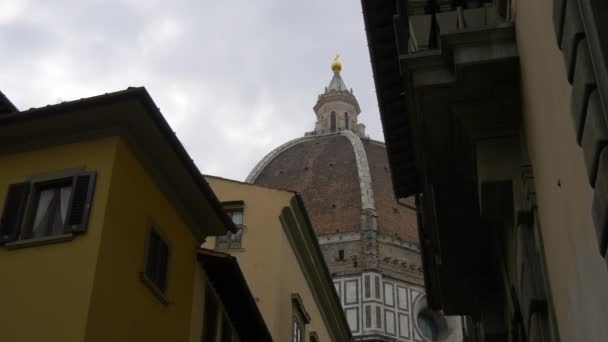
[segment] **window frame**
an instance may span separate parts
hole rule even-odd
[[[232,218],[231,212],[241,212],[241,219],[243,223],[234,225],[238,228],[238,231],[235,233],[229,231],[225,234],[215,238],[214,247],[215,250],[238,250],[243,249],[243,237],[245,225],[244,226],[245,210],[244,201],[233,201],[231,202],[223,202],[224,209],[230,218]],[[232,240],[235,235],[239,236],[238,240]]]
[[[293,323],[292,338],[292,342],[304,342],[305,328],[305,326],[302,321],[301,317],[297,314],[295,310],[294,309]]]
[[[148,225],[148,229],[146,230],[145,249],[143,263],[140,273],[140,277],[143,282],[164,305],[169,305],[168,292],[170,283],[169,280],[169,276],[171,268],[170,266],[171,254],[171,248],[170,241],[154,221],[150,219]],[[164,290],[159,287],[156,280],[151,278],[147,273],[148,265],[151,255],[151,249],[150,251],[152,234],[156,234],[161,242],[165,244],[167,248],[167,253],[165,269],[165,286]]]
[[[71,188],[70,198],[68,200],[68,207],[66,217],[66,221],[71,210],[74,190],[74,177],[62,177],[48,180],[34,181],[30,181],[30,189],[25,210],[22,224],[16,241],[23,241],[50,238],[59,235],[71,234],[71,229],[66,222],[62,228],[62,234],[50,234],[39,237],[34,237],[32,236],[34,228],[33,226],[39,202],[41,191],[51,188],[59,188],[65,184],[69,184]]]
[[[95,171],[78,168],[44,173],[28,177],[24,181],[8,184],[4,207],[0,208],[1,212],[0,221],[3,220],[9,199],[10,187],[22,185],[26,187],[21,195],[24,197],[14,218],[16,221],[12,238],[7,235],[0,236],[0,244],[9,249],[27,247],[72,240],[75,235],[85,233],[88,227],[94,196],[94,191],[97,175]],[[71,191],[66,216],[66,221],[63,225],[61,233],[32,237],[33,225],[41,189],[58,186],[63,184],[71,184]],[[81,207],[77,207],[80,211],[79,223],[73,224],[74,204],[77,185],[81,186],[77,189],[83,192],[78,200],[82,201]],[[77,183],[82,179],[86,179],[88,183]]]
[[[292,339],[291,337],[292,342],[304,342],[306,334],[306,325],[310,323],[310,316],[306,310],[304,306],[303,302],[299,294],[295,293],[292,296]],[[296,328],[300,328],[300,333],[298,340],[296,335]]]

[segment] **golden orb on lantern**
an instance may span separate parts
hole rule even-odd
[[[331,66],[332,71],[336,72],[340,72],[342,69],[342,63],[338,60],[340,56],[338,53],[335,58],[334,58],[332,63]]]

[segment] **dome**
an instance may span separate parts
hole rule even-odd
[[[377,232],[388,237],[414,243],[418,241],[414,201],[410,198],[402,206],[393,195],[392,183],[385,145],[380,142],[361,137],[347,129],[333,134],[312,135],[290,141],[271,152],[257,165],[246,180],[255,184],[292,190],[301,194],[313,226],[318,236],[338,233],[359,232],[363,229],[365,213],[368,212],[375,217]]]
[[[387,340],[403,342],[423,339],[415,327],[414,305],[424,292],[422,266],[418,241],[417,216],[413,198],[403,199],[400,204],[394,196],[386,148],[382,142],[372,140],[365,133],[365,126],[357,120],[361,110],[353,91],[347,89],[339,70],[334,70],[330,83],[318,97],[313,109],[317,119],[313,131],[308,132],[302,137],[289,141],[270,152],[253,168],[246,181],[262,186],[292,190],[300,194],[317,237],[319,245],[353,334],[359,340]],[[424,324],[433,322],[421,320]],[[396,336],[397,325],[400,333]]]

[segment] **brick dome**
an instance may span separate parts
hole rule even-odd
[[[319,237],[337,233],[360,232],[366,223],[366,216],[373,216],[378,233],[386,237],[417,245],[418,239],[414,202],[412,198],[402,201],[406,206],[399,204],[393,194],[391,176],[385,147],[383,143],[362,137],[348,130],[335,133],[308,136],[290,141],[271,152],[252,170],[246,181],[256,184],[292,190],[301,194],[313,225]]]

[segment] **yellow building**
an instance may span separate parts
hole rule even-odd
[[[276,189],[209,176],[207,180],[224,205],[228,213],[240,229],[237,233],[231,233],[219,238],[210,238],[203,247],[229,253],[237,258],[266,323],[275,341],[350,341],[351,337],[350,331],[338,297],[301,198],[294,192]]]
[[[217,262],[199,247],[206,237],[237,229],[225,212],[144,88],[130,88],[124,91],[20,112],[4,97],[0,97],[0,263],[3,274],[0,283],[0,323],[3,341],[200,341],[204,335],[204,341],[267,341],[271,339],[237,264],[230,260]],[[226,289],[219,286],[231,282],[231,297],[226,301]]]

